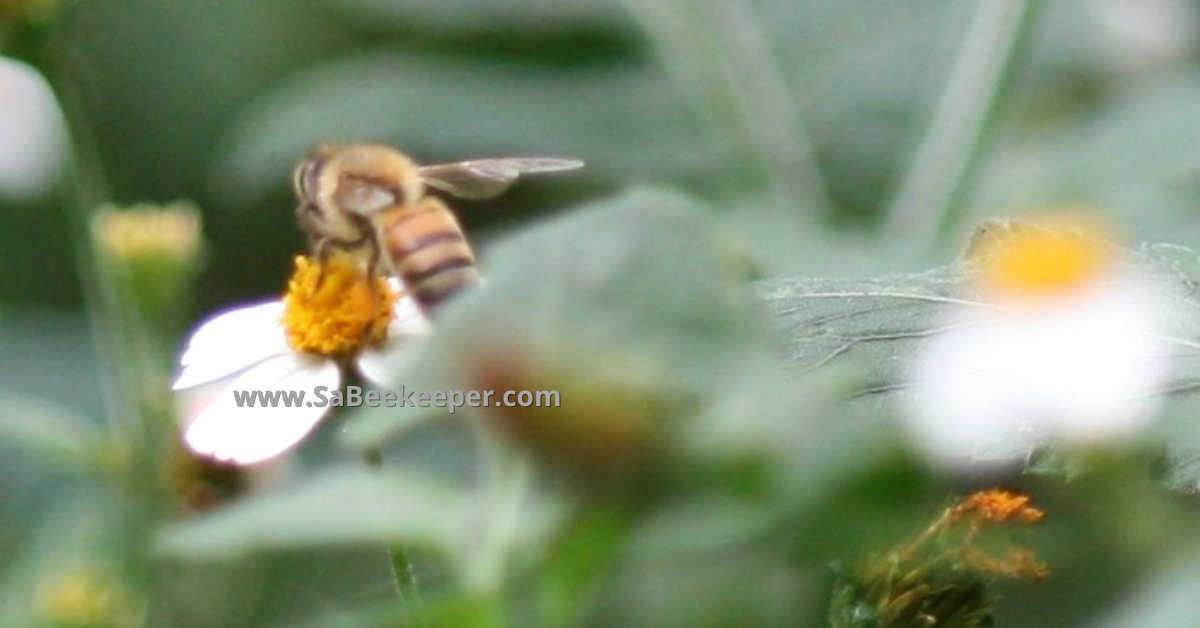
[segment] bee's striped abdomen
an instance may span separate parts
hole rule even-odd
[[[460,290],[478,282],[478,277],[473,254],[453,214],[443,202],[433,197],[426,197],[412,207],[389,216],[382,226],[382,243],[390,259],[394,271],[400,278],[409,292],[427,313]]]

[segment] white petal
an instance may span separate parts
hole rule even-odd
[[[184,442],[194,453],[237,464],[254,464],[282,454],[300,442],[315,426],[328,409],[315,406],[314,390],[322,386],[331,391],[336,390],[341,382],[337,365],[331,360],[297,354],[287,354],[261,362],[233,379],[196,415],[185,418]],[[303,393],[305,398],[291,407],[281,403],[276,407],[265,407],[261,404],[238,406],[234,392],[260,392]]]
[[[366,379],[376,384],[389,385],[389,375],[391,371],[388,365],[390,361],[389,342],[379,346],[368,348],[357,358],[356,365],[361,375]]]
[[[395,382],[408,368],[415,354],[411,346],[416,337],[427,334],[431,328],[428,320],[420,310],[414,299],[405,297],[396,304],[393,320],[389,325],[386,341],[380,345],[369,347],[360,355],[356,362],[360,372],[364,377],[373,382],[386,385]]]
[[[42,192],[52,184],[61,171],[65,161],[67,138],[64,122],[53,93],[48,84],[36,70],[26,64],[0,56],[0,124],[0,190],[19,196],[33,196]]]
[[[1143,289],[1109,282],[1093,291],[1056,304],[1001,310],[960,319],[957,330],[934,337],[922,347],[914,366],[906,422],[916,444],[938,461],[955,465],[968,458],[1020,458],[1045,438],[1058,438],[1075,445],[1128,438],[1150,422],[1158,400],[1153,393],[1162,386],[1170,372],[1165,343],[1159,339],[1165,316],[1160,302]]]
[[[1061,368],[1075,377],[1062,377],[1062,387],[1057,392],[1062,401],[1053,428],[1057,436],[1073,442],[1113,441],[1131,436],[1146,426],[1152,419],[1161,399],[1155,393],[1164,385],[1174,367],[1167,357],[1170,349],[1160,334],[1167,328],[1163,307],[1150,295],[1127,286],[1114,286],[1083,304],[1087,312],[1077,312],[1072,319],[1059,322]]]
[[[387,331],[388,338],[395,338],[410,335],[418,335],[430,333],[431,325],[414,298],[405,296],[399,299],[394,307],[393,316]]]
[[[1022,388],[1022,376],[1028,369],[1024,346],[1014,342],[1006,330],[983,322],[940,336],[921,348],[912,376],[911,388],[906,394],[909,410],[904,416],[912,441],[936,463],[950,467],[964,466],[979,462],[1007,462],[1025,457],[1043,437],[1043,428],[1031,410],[1036,404]]]
[[[364,378],[376,384],[387,386],[394,384],[408,371],[411,364],[417,353],[411,350],[411,339],[396,341],[388,341],[381,345],[367,349],[359,357],[356,362],[359,371]]]
[[[276,300],[260,304],[228,310],[208,319],[193,333],[180,360],[183,370],[172,387],[177,390],[196,386],[234,374],[266,359],[291,352],[282,326],[279,321],[283,311],[283,302]]]

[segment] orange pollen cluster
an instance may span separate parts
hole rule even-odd
[[[284,298],[284,312],[281,319],[290,346],[297,351],[312,353],[334,358],[358,355],[366,346],[383,342],[398,296],[384,279],[370,276],[360,265],[350,258],[335,256],[323,261],[298,255],[295,259],[295,269]]]
[[[1044,512],[1030,505],[1030,496],[1000,489],[992,489],[974,493],[953,507],[950,512],[950,519],[955,522],[973,514],[983,521],[996,523],[1005,522],[1036,523],[1044,519]]]

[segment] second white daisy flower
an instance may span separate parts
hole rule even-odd
[[[978,271],[975,288],[981,298],[977,306],[960,306],[938,327],[946,330],[923,344],[912,368],[905,423],[915,444],[938,464],[951,466],[1019,460],[1047,440],[1083,445],[1114,441],[1135,434],[1149,423],[1160,400],[1157,394],[1171,373],[1164,331],[1168,320],[1160,289],[1118,258],[1118,250],[1084,222],[1046,227],[1020,225],[997,231],[972,255]]]

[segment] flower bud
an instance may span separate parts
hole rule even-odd
[[[160,332],[172,334],[188,307],[192,290],[203,256],[203,243],[200,214],[194,206],[186,202],[176,202],[163,206],[143,204],[123,209],[112,206],[104,206],[93,216],[92,233],[101,262],[107,265],[120,293],[129,300],[143,320],[156,326]]]

